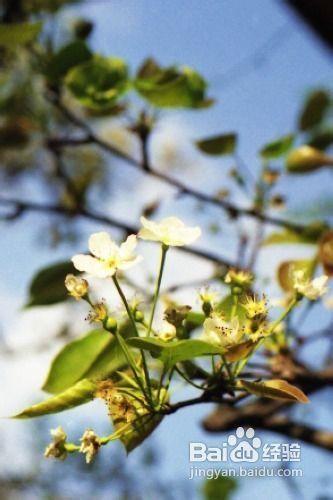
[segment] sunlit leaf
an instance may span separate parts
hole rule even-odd
[[[117,101],[126,91],[128,87],[128,72],[126,64],[122,59],[116,58],[107,58],[99,56],[95,56],[88,61],[76,66],[69,71],[65,79],[67,87],[80,103],[88,108],[104,111],[113,107]]]
[[[67,262],[61,262],[44,268],[37,273],[30,284],[29,293],[29,297],[27,307],[49,305],[61,302],[68,298],[68,293],[64,285],[65,278],[67,274],[78,274],[78,271],[76,270],[71,262],[65,261]]]
[[[13,418],[25,419],[26,418],[32,418],[64,411],[86,403],[94,399],[94,396],[96,388],[96,384],[88,379],[84,379],[79,382],[65,391],[42,402],[34,405],[26,409],[22,412],[14,416]]]
[[[251,341],[246,341],[232,347],[228,349],[226,353],[225,354],[225,359],[229,362],[236,362],[248,356],[253,351],[257,344]]]
[[[91,51],[83,41],[77,40],[61,48],[49,61],[47,65],[45,73],[49,80],[55,82],[59,80],[65,76],[70,69],[91,59],[92,55]]]
[[[324,118],[329,108],[330,104],[330,97],[329,93],[325,90],[316,90],[310,94],[301,113],[299,117],[298,124],[300,130],[305,131],[310,129],[320,124]]]
[[[0,24],[0,46],[11,47],[19,45],[23,45],[32,42],[39,34],[42,28],[42,22],[37,22],[33,23],[25,22],[27,23],[22,23]]]
[[[266,397],[276,399],[280,399],[290,401],[294,401],[302,403],[308,403],[309,400],[305,394],[298,388],[294,386],[283,380],[280,380],[271,380],[263,382],[252,382],[244,380],[239,380],[239,388],[244,388],[248,392],[257,396],[262,397]]]
[[[294,290],[294,280],[293,276],[295,271],[304,271],[306,277],[310,278],[313,272],[315,261],[310,259],[306,260],[294,260],[286,261],[280,264],[277,274],[278,281],[282,289],[287,292],[290,292]]]
[[[271,142],[267,144],[260,150],[260,154],[263,158],[267,159],[271,159],[278,158],[284,155],[289,151],[293,144],[294,140],[294,134],[289,134]]]
[[[262,246],[274,245],[285,244],[316,244],[320,236],[325,229],[325,226],[321,224],[317,224],[315,225],[309,225],[306,231],[301,232],[297,232],[289,230],[285,230],[277,232],[274,232],[267,236],[262,243]]]
[[[126,363],[123,353],[118,343],[110,333],[102,330],[94,330],[80,338],[69,343],[59,352],[53,361],[43,387],[45,391],[55,394],[61,392],[70,387],[83,378],[96,379],[102,379],[108,376],[125,365]],[[128,325],[121,327],[121,331],[124,335],[124,330]],[[126,333],[128,335],[131,330]]]
[[[140,349],[147,350],[166,365],[170,367],[179,362],[190,360],[196,357],[209,355],[220,354],[224,352],[221,348],[200,340],[193,339],[183,340],[172,342],[166,342],[153,338],[146,338],[134,337],[127,340],[129,345]]]
[[[142,398],[142,392],[129,387],[111,385],[106,382],[105,389],[101,388],[98,392],[98,396],[103,398],[107,404],[110,417],[115,429],[114,438],[120,439],[126,449],[127,453],[132,451],[148,437],[149,437],[162,420],[164,415],[153,414],[149,409]],[[168,394],[163,387],[159,393],[159,401],[164,403],[168,401]],[[152,392],[153,399],[157,400],[158,392],[155,388]]]
[[[226,134],[223,134],[200,140],[196,142],[197,147],[203,152],[209,155],[216,155],[216,156],[233,154],[236,148],[237,142],[237,135],[234,133],[230,133]]]
[[[289,173],[294,174],[304,174],[313,172],[323,167],[333,167],[333,157],[326,154],[322,151],[311,146],[307,145],[303,145],[298,148],[293,150],[288,156],[286,160],[286,168]]]
[[[160,107],[176,107],[195,108],[206,107],[212,103],[206,99],[206,89],[207,85],[204,79],[195,71],[188,67],[179,67],[173,66],[165,68],[161,68],[154,60],[148,59],[139,70],[134,85],[139,94],[155,106]]]

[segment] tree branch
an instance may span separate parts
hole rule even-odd
[[[137,233],[140,229],[137,227],[123,222],[109,216],[105,216],[101,214],[79,206],[77,209],[68,208],[60,205],[48,204],[43,204],[15,199],[0,199],[0,206],[4,206],[13,207],[13,213],[7,214],[2,217],[3,220],[9,220],[16,219],[25,212],[30,211],[32,212],[51,213],[73,218],[76,217],[81,217],[114,227],[123,231],[127,234]],[[201,258],[225,268],[234,267],[235,263],[228,260],[213,253],[201,249],[189,247],[177,247],[178,251]]]
[[[147,174],[164,182],[180,191],[181,193],[192,197],[205,203],[219,207],[226,211],[232,216],[236,217],[241,216],[248,216],[273,225],[283,227],[299,233],[303,232],[307,228],[304,225],[267,215],[253,208],[247,208],[241,207],[230,202],[204,193],[188,186],[184,183],[162,172],[151,168],[127,154],[119,150],[108,142],[97,136],[87,123],[66,107],[61,101],[58,95],[52,94],[49,98],[55,106],[71,123],[79,128],[86,133],[86,137],[77,139],[77,145],[92,143],[97,145],[114,156],[125,161],[131,166]],[[57,141],[58,147],[70,145],[74,145],[76,139],[60,138],[55,139],[49,139],[49,141]]]

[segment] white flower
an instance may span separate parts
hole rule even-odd
[[[131,235],[119,246],[112,241],[108,233],[104,232],[99,232],[91,235],[89,239],[89,250],[93,256],[80,254],[73,257],[72,261],[76,269],[87,273],[99,278],[105,278],[113,276],[117,270],[125,270],[131,267],[141,261],[143,257],[134,255],[134,250],[137,244],[137,239],[135,235]]]
[[[312,280],[306,279],[305,271],[299,270],[294,272],[293,276],[294,280],[294,288],[296,292],[310,300],[316,300],[327,292],[328,288],[327,287],[328,276],[323,275]]]
[[[203,337],[202,335],[203,340],[222,347],[234,345],[238,344],[241,340],[244,334],[244,329],[240,327],[239,321],[237,317],[235,317],[229,322],[226,321],[218,315],[214,314],[210,317],[206,318],[203,324],[204,330]]]
[[[65,447],[67,436],[62,427],[60,426],[55,429],[50,430],[53,440],[45,449],[44,456],[48,458],[51,457],[63,460],[67,457],[67,451]]]
[[[168,246],[184,246],[193,243],[201,234],[201,229],[198,227],[188,227],[179,219],[175,217],[169,217],[162,220],[159,223],[151,221],[141,216],[140,220],[143,226],[143,228],[139,231],[138,236],[145,240],[158,241]]]
[[[97,454],[101,445],[100,439],[99,438],[92,429],[87,429],[84,433],[80,440],[81,441],[80,452],[86,454],[86,462],[87,464],[91,463]]]
[[[165,320],[164,319],[161,323],[160,327],[158,329],[158,337],[159,339],[167,342],[168,341],[173,340],[176,336],[176,327],[172,324]]]

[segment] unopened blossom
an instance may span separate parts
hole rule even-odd
[[[99,232],[91,235],[89,239],[89,249],[92,255],[85,255],[81,254],[73,256],[72,261],[77,270],[82,271],[99,278],[104,278],[111,277],[115,274],[117,270],[125,270],[137,264],[142,258],[133,254],[137,244],[137,239],[135,235],[131,235],[119,246],[111,239],[108,233],[104,232]]]
[[[79,300],[87,294],[88,290],[88,282],[84,279],[76,276],[72,274],[68,274],[65,279],[65,286],[68,290],[69,294],[77,300]]]
[[[67,451],[65,447],[67,436],[62,427],[60,426],[50,431],[53,440],[46,448],[44,454],[45,457],[49,458],[51,457],[63,460],[67,457]]]
[[[294,288],[297,293],[305,297],[310,300],[316,300],[326,293],[328,289],[326,285],[328,281],[328,276],[323,275],[312,280],[307,278],[305,272],[301,270],[296,270],[293,275],[294,283]]]
[[[101,445],[100,439],[99,438],[92,429],[87,429],[84,433],[82,437],[80,438],[81,444],[79,451],[86,455],[86,462],[87,464],[91,463],[97,454]]]
[[[250,272],[246,271],[239,271],[235,269],[230,269],[226,275],[224,281],[228,284],[241,287],[241,288],[248,287],[250,286],[253,280],[253,276]]]
[[[241,341],[244,334],[244,328],[240,326],[239,320],[236,316],[229,322],[225,321],[222,317],[214,313],[211,317],[206,318],[203,324],[204,331],[203,335],[203,339],[213,344],[223,347],[235,345]]]
[[[204,287],[202,287],[199,292],[199,296],[202,302],[205,303],[215,304],[217,301],[219,296],[217,292],[213,290],[206,286]]]
[[[157,222],[151,221],[142,216],[140,220],[142,224],[143,228],[139,231],[138,236],[145,240],[158,241],[167,246],[182,246],[191,244],[201,236],[201,229],[198,227],[187,227],[181,220],[176,217],[169,217]]]
[[[172,324],[165,320],[163,321],[162,321],[157,334],[159,339],[164,341],[167,342],[173,340],[176,336],[176,327]]]

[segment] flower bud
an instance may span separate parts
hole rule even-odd
[[[144,315],[141,311],[137,310],[135,312],[135,321],[139,323],[141,323],[144,319]]]
[[[69,294],[77,300],[79,300],[87,294],[89,285],[88,286],[88,282],[84,279],[76,276],[72,274],[68,274],[65,279],[65,286],[67,289]]]
[[[104,322],[104,326],[106,330],[112,333],[116,333],[118,326],[117,321],[114,317],[110,317],[110,316],[106,318]]]
[[[248,288],[251,284],[253,280],[253,277],[251,273],[246,271],[238,271],[234,269],[230,269],[225,277],[225,283],[230,284],[232,288],[232,293],[236,295],[240,294],[244,288]]]
[[[293,173],[305,173],[314,171],[322,167],[329,166],[333,166],[333,157],[327,155],[321,151],[311,146],[304,145],[292,151],[287,158],[286,167],[288,172]]]

